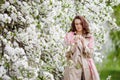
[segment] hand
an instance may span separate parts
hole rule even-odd
[[[77,41],[81,38],[79,37],[81,36],[78,35],[74,36],[75,45],[76,43],[77,45]]]
[[[72,44],[70,48],[70,50],[74,53],[76,50],[77,44]]]
[[[76,35],[74,38],[75,42],[76,45],[78,42],[78,41],[82,41],[81,42],[84,48],[86,46],[85,43],[85,38],[84,37],[80,35]]]
[[[84,48],[86,46],[85,43],[85,38],[81,36],[80,35],[80,40]]]

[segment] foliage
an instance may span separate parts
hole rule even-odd
[[[113,6],[114,12],[114,17],[116,18],[116,22],[119,27],[120,25],[120,15],[119,17],[120,11],[120,4],[116,6]]]
[[[108,54],[106,54],[106,58],[102,60],[105,61],[101,64],[103,65],[98,67],[101,68],[100,71],[101,80],[105,80],[109,74],[110,77],[111,75],[111,79],[114,80],[118,80],[120,77],[119,78],[120,70],[120,59],[119,61],[120,55],[120,43],[119,38],[120,40],[120,34],[119,36],[120,32],[119,30],[111,30],[110,33],[110,39],[112,42],[112,47],[111,49],[109,45],[108,47],[110,48],[108,52]],[[113,10],[114,10],[113,16],[116,18],[116,22],[119,27],[120,25],[120,19],[119,21],[120,17],[119,15],[120,13],[120,4],[118,5],[113,6]]]

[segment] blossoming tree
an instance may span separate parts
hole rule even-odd
[[[35,1],[29,0],[2,0],[0,3],[0,42],[1,40],[0,49],[0,79],[7,80],[57,80],[61,80],[63,76],[63,72],[65,63],[65,58],[64,54],[66,50],[65,46],[64,45],[64,38],[65,34],[70,28],[71,21],[76,14],[78,14],[84,16],[88,21],[90,25],[91,30],[95,36],[96,41],[95,50],[100,50],[102,49],[102,45],[107,41],[106,36],[107,30],[116,29],[118,29],[114,19],[111,16],[113,12],[112,8],[110,7],[116,5],[116,3],[120,3],[119,0],[113,1],[110,2],[111,6],[107,6],[106,1],[106,0],[99,1],[95,0],[83,0],[79,1],[69,0],[34,0]],[[100,59],[98,57],[94,59],[98,61],[100,62]]]

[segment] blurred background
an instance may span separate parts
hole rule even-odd
[[[112,30],[110,32],[110,38],[112,41],[112,46],[111,47],[113,48],[108,47],[110,46],[107,47],[110,48],[109,51],[105,52],[108,54],[106,54],[106,58],[103,59],[103,62],[101,66],[101,63],[98,67],[99,70],[100,68],[100,74],[101,80],[105,80],[107,76],[111,77],[111,80],[119,80],[120,78],[120,31],[116,31]],[[116,5],[118,6],[114,6],[112,7],[114,11],[113,16],[114,17],[116,18],[116,22],[119,27],[120,25],[120,5]],[[109,6],[109,3],[108,4]]]

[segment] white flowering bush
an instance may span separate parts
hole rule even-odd
[[[66,65],[64,53],[65,53],[66,49],[64,45],[64,37],[66,33],[70,28],[71,20],[72,22],[73,17],[77,14],[84,16],[88,21],[90,25],[90,28],[94,35],[96,41],[95,50],[101,50],[104,43],[107,41],[106,36],[107,31],[113,29],[118,29],[114,19],[111,16],[113,12],[111,6],[107,6],[106,2],[103,0],[104,1],[90,0],[81,1],[67,0],[45,0],[47,1],[41,0],[21,0],[23,1],[17,0],[2,0],[0,3],[0,38],[1,42],[0,47],[0,79],[7,80],[61,80],[63,77],[64,66]],[[116,5],[114,0],[113,2],[111,2],[110,1],[111,5]],[[101,61],[99,56],[96,60]]]

